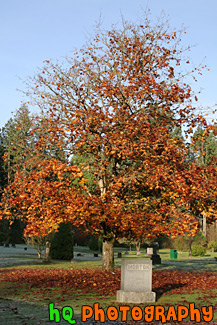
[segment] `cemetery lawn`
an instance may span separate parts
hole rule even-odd
[[[39,308],[47,308],[47,318],[48,316],[48,307],[49,303],[54,303],[55,307],[72,306],[77,319],[79,319],[82,305],[86,305],[93,306],[93,304],[98,302],[105,311],[111,305],[118,307],[120,304],[116,303],[116,291],[120,289],[120,265],[121,259],[115,258],[115,270],[114,274],[101,271],[101,260],[86,261],[78,260],[73,263],[55,261],[49,264],[5,267],[0,268],[0,299],[6,298],[13,302],[28,302]],[[160,253],[162,260],[162,264],[153,266],[153,290],[157,295],[157,300],[155,305],[160,305],[165,307],[183,305],[189,307],[189,303],[195,303],[195,306],[201,310],[201,306],[213,306],[214,312],[214,320],[217,321],[217,263],[214,259],[215,253],[209,254],[203,258],[194,258],[190,261],[182,256],[178,255],[178,260],[169,260],[169,250],[162,250]],[[129,255],[123,257],[137,257],[130,253]],[[29,304],[30,313],[32,313],[32,308]],[[143,308],[146,305],[138,305]]]

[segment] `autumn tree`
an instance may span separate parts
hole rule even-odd
[[[205,119],[195,113],[193,92],[185,80],[184,65],[188,66],[190,61],[185,58],[185,50],[181,46],[182,32],[170,31],[164,21],[152,26],[149,18],[145,17],[144,22],[138,25],[124,22],[121,29],[114,28],[109,31],[98,30],[95,36],[89,40],[88,44],[62,65],[47,61],[31,85],[42,112],[46,117],[47,129],[46,141],[53,145],[59,146],[60,138],[65,140],[65,151],[69,157],[88,156],[82,163],[81,170],[92,174],[95,185],[91,191],[82,175],[82,182],[76,185],[76,196],[74,182],[70,183],[72,190],[67,190],[67,182],[60,185],[68,195],[60,194],[50,182],[47,190],[46,181],[42,187],[44,191],[49,191],[50,187],[54,187],[49,203],[52,213],[46,214],[45,210],[39,214],[28,214],[27,219],[32,223],[34,215],[34,227],[43,228],[57,226],[61,219],[59,213],[65,211],[65,218],[77,225],[84,225],[88,231],[101,236],[103,240],[103,269],[113,271],[113,246],[115,238],[123,237],[137,240],[154,237],[163,232],[169,236],[181,235],[185,233],[196,234],[198,230],[198,223],[195,213],[200,207],[193,189],[195,185],[194,178],[195,167],[190,168],[185,160],[186,150],[184,142],[171,134],[173,129],[185,126],[186,133],[190,133],[196,124],[205,124]],[[22,205],[32,206],[25,196]],[[51,201],[58,202],[52,208]],[[52,167],[47,165],[46,172]],[[48,217],[42,220],[44,213]],[[51,170],[55,173],[55,167]]]
[[[25,164],[23,169],[17,171],[15,178],[13,183],[4,190],[1,206],[4,209],[2,214],[10,217],[11,222],[17,217],[27,222],[27,226],[24,232],[25,236],[47,236],[54,230],[56,230],[61,222],[68,222],[67,212],[69,201],[71,201],[75,192],[77,186],[76,184],[74,190],[70,183],[74,184],[74,178],[77,177],[79,186],[79,179],[82,174],[76,166],[68,166],[56,159],[46,159],[42,160],[38,157],[34,157]]]

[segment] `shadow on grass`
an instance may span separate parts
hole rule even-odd
[[[154,288],[154,292],[156,292],[156,301],[158,301],[163,294],[168,292],[174,289],[181,288],[182,288],[187,285],[184,284],[180,284],[168,283],[163,286],[159,286],[161,287]]]

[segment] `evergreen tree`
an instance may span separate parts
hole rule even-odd
[[[209,165],[211,163],[212,157],[216,157],[217,159],[217,141],[216,137],[212,131],[207,135],[203,128],[199,125],[193,135],[194,141],[193,145],[191,147],[196,160],[200,166],[204,165],[205,166]]]
[[[22,105],[9,120],[1,130],[0,141],[1,139],[0,148],[0,182],[1,190],[0,195],[6,186],[10,184],[13,180],[16,170],[21,167],[26,158],[27,151],[31,151],[33,147],[33,140],[30,134],[30,132],[32,125],[32,118],[28,109],[26,105]],[[14,220],[14,222],[9,228],[9,221],[3,219],[0,223],[0,230],[6,233],[7,237],[7,241],[13,244],[23,242],[23,234],[24,224],[19,220]]]
[[[184,138],[182,134],[182,130],[181,127],[179,127],[175,126],[171,131],[170,133],[173,138],[180,139],[183,144]]]
[[[1,136],[2,144],[4,151],[4,161],[5,168],[7,171],[8,184],[13,180],[13,176],[18,167],[22,164],[25,159],[25,157],[27,150],[31,150],[33,146],[33,140],[30,135],[31,125],[32,127],[31,117],[30,112],[25,104],[18,109],[14,115],[14,117],[9,120],[2,129],[2,133]]]
[[[217,158],[217,141],[216,137],[213,132],[214,131],[207,132],[200,126],[199,125],[193,135],[193,143],[191,146],[191,152],[194,157],[196,160],[199,166],[209,166],[211,163],[213,158]],[[208,223],[209,225],[207,229],[207,220],[206,213],[202,213],[201,220],[201,225],[203,232],[203,234],[206,238],[207,234],[207,230],[212,222],[212,218],[211,217]]]
[[[4,188],[7,184],[7,173],[5,168],[4,157],[3,159],[4,155],[4,148],[2,144],[1,138],[1,134],[0,137],[0,199]]]
[[[73,257],[73,235],[72,235],[70,223],[61,223],[59,227],[58,232],[56,232],[53,239],[51,243],[50,252],[52,260],[53,259],[67,260],[71,260]]]

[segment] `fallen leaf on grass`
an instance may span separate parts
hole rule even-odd
[[[0,282],[9,282],[15,284],[14,289],[11,285],[10,290],[10,294],[17,294],[17,290],[25,285],[26,285],[37,294],[43,294],[43,298],[50,297],[52,290],[59,292],[61,292],[61,300],[68,298],[78,289],[78,295],[84,296],[88,293],[96,294],[98,296],[104,296],[115,295],[116,291],[120,289],[120,279],[121,273],[119,269],[112,273],[100,270],[80,269],[43,269],[37,268],[33,269],[24,268],[26,269],[8,269],[0,270]],[[217,289],[217,274],[213,272],[200,272],[159,270],[157,271],[153,271],[153,290],[158,294],[162,294],[168,296],[174,294],[191,294],[197,292],[202,292],[204,296],[197,299],[202,302],[216,297],[210,290]],[[25,292],[23,295],[24,298],[29,293]],[[182,296],[183,302],[186,302],[185,297]]]

